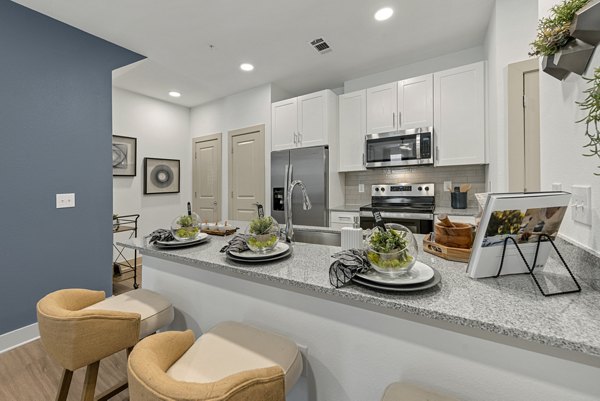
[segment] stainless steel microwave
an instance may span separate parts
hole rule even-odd
[[[414,129],[384,133],[367,135],[365,143],[365,166],[369,168],[433,164],[434,160],[434,136],[432,127],[423,127]]]

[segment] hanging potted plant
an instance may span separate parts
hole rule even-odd
[[[600,158],[600,66],[594,70],[594,76],[590,78],[583,78],[591,84],[591,87],[584,91],[587,96],[582,102],[578,102],[580,109],[587,113],[587,116],[577,122],[584,122],[586,125],[586,130],[585,135],[588,142],[584,147],[589,153],[584,153],[584,156],[591,157],[595,156]],[[594,174],[600,177],[600,172]]]
[[[585,70],[594,50],[594,46],[572,36],[571,35],[571,26],[576,13],[590,1],[588,0],[563,0],[563,2],[552,7],[549,16],[541,19],[538,24],[537,36],[531,44],[532,51],[528,55],[533,56],[543,56],[542,67],[544,71],[558,79],[564,79],[571,71],[581,75]]]

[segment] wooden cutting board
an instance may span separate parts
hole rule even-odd
[[[441,245],[435,242],[431,241],[431,234],[427,234],[423,240],[424,251],[447,260],[462,262],[468,262],[470,258],[471,254],[471,249],[448,247],[450,246]]]

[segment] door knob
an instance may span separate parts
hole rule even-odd
[[[217,202],[215,201],[213,201],[213,205],[216,206],[217,206]]]

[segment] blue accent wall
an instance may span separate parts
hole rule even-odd
[[[0,335],[36,322],[35,303],[48,292],[64,288],[86,288],[106,291],[109,296],[112,291],[112,180],[111,153],[112,117],[111,102],[112,70],[144,58],[137,54],[7,0],[0,0]],[[76,208],[55,209],[55,194],[76,193]]]

